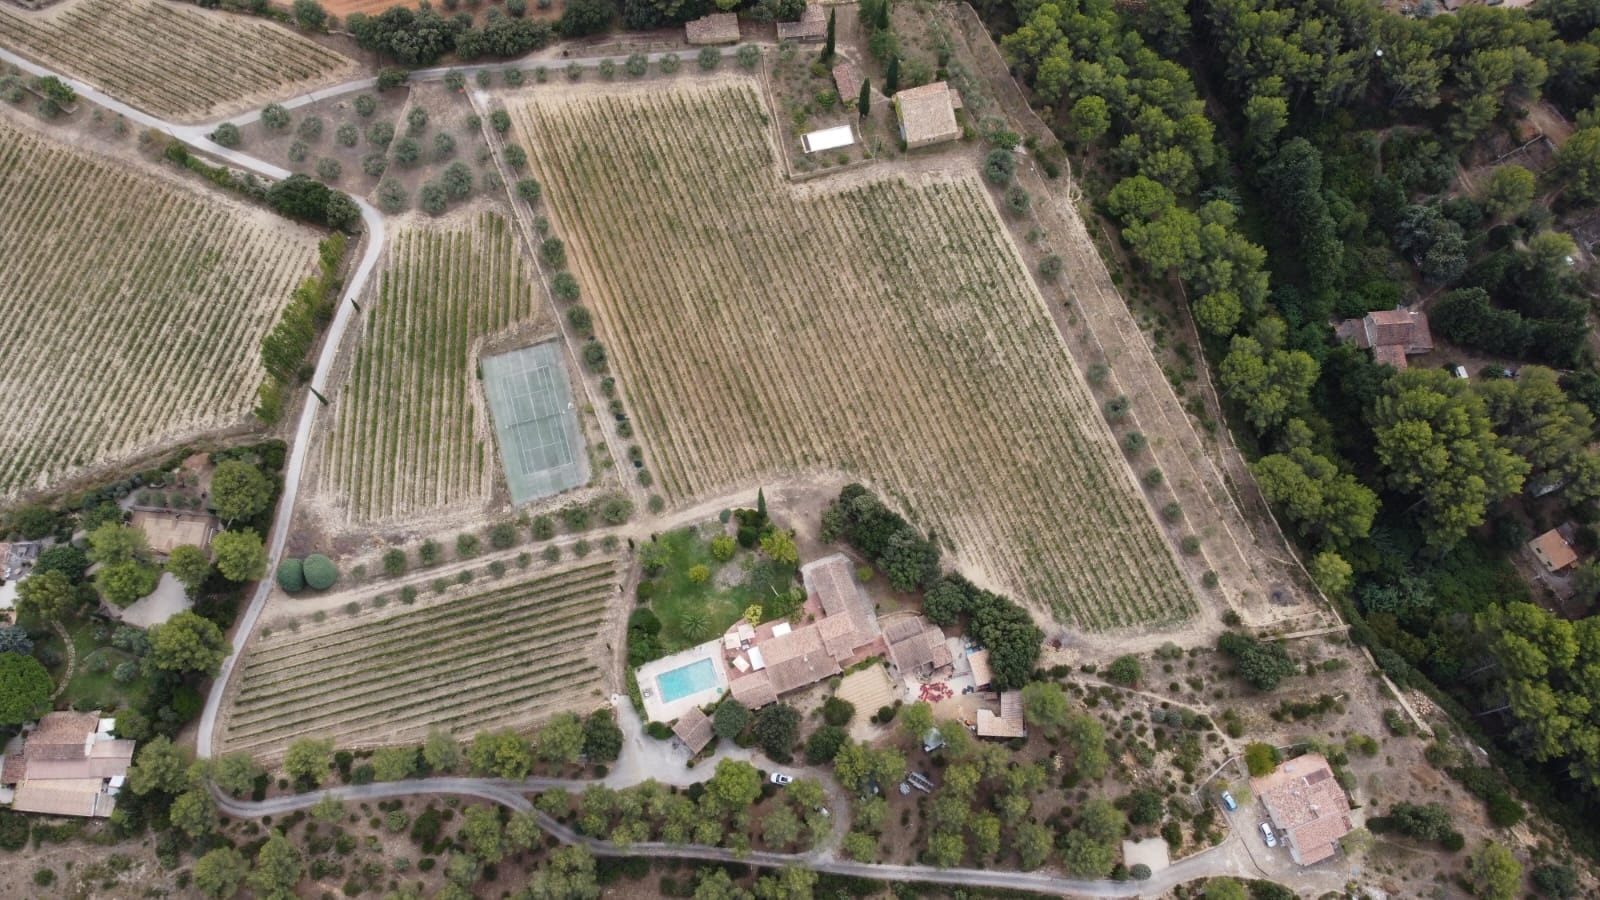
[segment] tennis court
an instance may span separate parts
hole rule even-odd
[[[520,504],[585,484],[590,474],[560,343],[549,342],[482,359],[481,368],[512,503]]]

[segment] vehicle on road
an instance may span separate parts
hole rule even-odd
[[[1264,838],[1267,847],[1271,848],[1275,848],[1278,842],[1269,823],[1265,822],[1260,824],[1259,828]]]
[[[1229,791],[1223,791],[1221,795],[1222,802],[1229,812],[1237,810],[1238,806],[1236,801]]]
[[[792,776],[778,772],[773,772],[769,779],[772,784],[782,786],[790,784],[793,780]]]

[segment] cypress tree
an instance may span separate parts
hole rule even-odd
[[[886,96],[892,97],[898,90],[899,68],[899,60],[898,55],[890,57],[886,73],[885,92]]]
[[[758,488],[757,509],[758,518],[764,523],[768,520],[767,505],[764,496],[764,488]]]
[[[876,17],[875,26],[877,30],[887,30],[890,26],[890,13],[892,4],[892,0],[883,0],[876,11]]]
[[[823,63],[831,62],[835,51],[836,19],[836,10],[830,10],[827,27],[825,43],[820,58]]]
[[[870,82],[864,79],[858,99],[858,110],[861,117],[865,118],[869,115],[870,109]]]

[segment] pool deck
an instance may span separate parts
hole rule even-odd
[[[643,699],[648,720],[670,724],[692,707],[701,706],[716,702],[728,688],[729,679],[722,656],[720,640],[714,640],[644,664],[636,668],[636,675]],[[658,675],[706,659],[711,660],[716,682],[708,689],[668,702],[663,699]]]

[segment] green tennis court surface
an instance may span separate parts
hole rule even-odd
[[[513,503],[520,504],[585,484],[590,472],[559,342],[549,342],[482,359],[481,368],[506,478]]]

